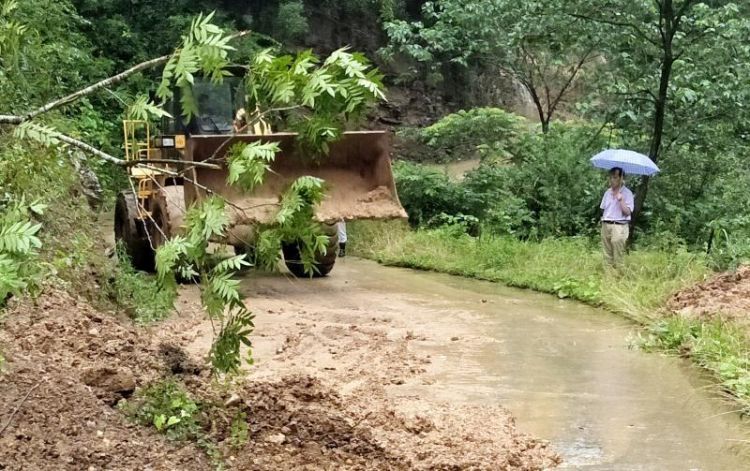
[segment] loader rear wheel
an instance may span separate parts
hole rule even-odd
[[[298,242],[282,244],[282,250],[286,266],[293,275],[299,278],[310,277],[323,277],[328,275],[332,269],[336,260],[338,244],[338,237],[337,232],[325,231],[329,233],[329,242],[325,254],[319,252],[316,253],[314,269],[312,275],[305,272],[303,264],[301,260],[301,250]]]
[[[149,271],[154,271],[154,252],[146,235],[146,229],[143,225],[143,221],[138,219],[138,207],[135,195],[131,192],[124,191],[119,193],[116,200],[114,228],[115,232],[115,241],[122,244],[134,268],[138,270]]]

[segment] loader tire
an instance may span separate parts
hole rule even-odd
[[[152,221],[149,221],[151,237],[155,248],[157,249],[167,241],[173,237],[182,233],[185,211],[184,187],[180,185],[164,187],[158,194],[156,198],[152,213]]]
[[[186,211],[185,207],[184,188],[181,184],[162,188],[156,197],[149,223],[151,238],[155,248],[158,249],[170,239],[184,232],[183,224]],[[186,284],[200,281],[198,276],[187,278],[175,273],[177,282],[181,284]]]
[[[286,266],[293,275],[299,278],[320,277],[328,276],[336,261],[338,245],[338,236],[336,232],[326,231],[329,236],[329,242],[325,254],[321,253],[316,253],[316,259],[313,273],[311,274],[305,272],[301,259],[299,243],[295,242],[294,243],[282,244],[282,250]]]
[[[127,190],[119,193],[116,200],[114,228],[115,234],[115,241],[123,246],[128,256],[133,267],[138,270],[152,272],[154,269],[155,253],[149,242],[143,222],[138,219],[138,207],[135,195]]]

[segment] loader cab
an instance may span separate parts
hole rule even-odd
[[[231,134],[233,130],[233,121],[236,111],[244,106],[244,87],[241,77],[226,77],[220,84],[212,83],[209,78],[196,77],[192,89],[192,97],[184,97],[180,89],[175,89],[173,98],[165,107],[172,117],[164,117],[161,124],[161,133],[165,135],[216,135]],[[197,111],[188,122],[182,114],[182,103],[185,99],[194,101]]]

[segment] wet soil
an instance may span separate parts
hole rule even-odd
[[[414,353],[411,346],[418,339],[378,312],[373,315],[351,306],[332,311],[305,302],[289,301],[275,286],[290,289],[312,285],[278,276],[245,281],[261,291],[250,293],[259,320],[255,356],[259,364],[227,386],[218,387],[203,365],[211,336],[209,324],[195,307],[197,292],[187,287],[178,302],[179,313],[169,321],[148,329],[137,327],[112,313],[98,312],[84,302],[57,291],[45,293],[36,303],[27,300],[9,309],[0,333],[0,347],[7,360],[0,382],[0,469],[92,469],[213,469],[213,464],[195,443],[170,441],[150,428],[133,425],[116,407],[118,401],[136,394],[138,389],[163,378],[176,377],[202,406],[204,434],[213,442],[229,469],[549,469],[560,460],[547,444],[518,431],[509,412],[500,406],[460,405],[413,396],[395,399],[387,391],[410,381],[421,381],[430,355]],[[249,441],[239,447],[231,441],[231,422],[240,412],[245,414]]]
[[[694,286],[675,294],[668,302],[669,309],[683,316],[693,318],[712,318],[718,316],[746,321],[750,315],[750,266],[743,266],[734,271],[716,275],[705,282]]]
[[[208,461],[198,448],[188,443],[172,443],[149,430],[131,424],[112,406],[121,398],[130,396],[136,388],[168,373],[147,333],[108,313],[97,312],[86,303],[58,291],[44,294],[36,303],[27,301],[9,310],[0,333],[0,349],[7,360],[0,378],[0,469],[4,470],[171,469],[208,469]]]
[[[559,458],[546,443],[519,432],[510,413],[499,404],[457,404],[450,400],[415,394],[398,397],[391,393],[412,383],[422,384],[436,390],[444,388],[444,383],[424,376],[432,360],[430,354],[415,352],[422,337],[407,329],[409,306],[383,293],[346,292],[350,281],[342,277],[313,280],[297,280],[284,275],[251,276],[243,280],[243,294],[247,295],[256,317],[256,332],[253,351],[256,363],[244,372],[249,385],[239,395],[250,409],[259,400],[247,397],[261,384],[275,385],[282,393],[284,415],[271,407],[267,418],[258,423],[258,439],[232,457],[241,469],[253,465],[275,470],[274,463],[283,463],[279,470],[311,463],[324,467],[332,463],[359,469],[548,469],[558,464]],[[165,329],[190,333],[185,348],[190,358],[201,358],[210,348],[211,326],[201,317],[182,316],[168,322]],[[272,451],[259,452],[254,449],[259,443],[266,448],[269,441],[285,444]],[[188,306],[197,292],[187,288],[181,301]]]

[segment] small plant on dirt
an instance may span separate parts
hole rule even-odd
[[[173,380],[164,380],[153,384],[136,393],[134,398],[120,401],[118,407],[127,417],[144,426],[153,426],[157,431],[174,440],[182,440],[194,442],[207,455],[216,470],[225,469],[224,459],[214,440],[207,431],[210,427],[206,425],[208,411],[188,393],[182,385]]]
[[[235,449],[239,449],[247,443],[249,439],[249,434],[247,420],[247,414],[239,410],[232,420],[230,432],[230,444]]]
[[[132,267],[126,251],[122,244],[116,246],[117,262],[113,279],[107,286],[109,296],[138,323],[145,324],[162,320],[174,310],[175,291],[161,289],[157,279],[142,272],[138,272]]]
[[[127,415],[142,425],[153,426],[160,432],[173,439],[196,439],[201,433],[201,428],[198,420],[199,406],[189,395],[181,385],[171,380],[161,382],[151,385],[138,393],[134,399],[121,401],[118,406]]]

